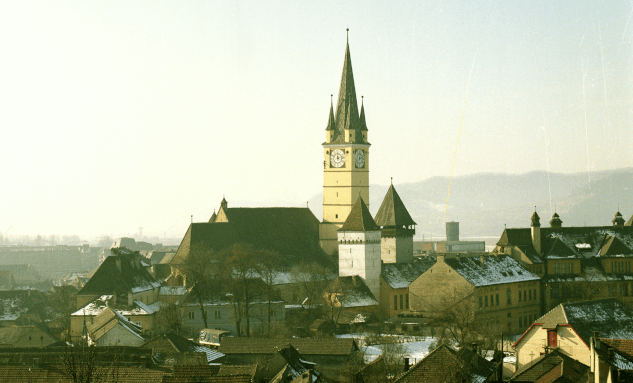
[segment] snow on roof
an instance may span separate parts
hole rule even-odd
[[[11,297],[13,298],[0,299],[0,304],[3,309],[2,310],[0,316],[0,320],[15,320],[30,309],[26,306],[24,301],[18,297]]]
[[[445,263],[452,268],[468,281],[475,286],[483,286],[508,283],[532,281],[541,280],[538,276],[530,272],[521,266],[517,261],[510,256],[483,256],[483,263],[479,258],[473,257],[445,259]]]
[[[166,296],[181,296],[185,294],[189,291],[190,288],[186,286],[162,286],[159,291],[159,295]]]
[[[104,310],[111,305],[112,295],[103,295],[71,314],[71,316],[95,316],[100,314]],[[160,303],[156,302],[150,305],[142,304],[143,303],[135,300],[135,306],[131,309],[123,309],[119,308],[115,309],[111,307],[113,310],[124,316],[129,316],[150,315],[157,311],[158,311]],[[140,302],[143,306],[139,305]]]
[[[436,263],[436,258],[432,256],[425,257],[420,257],[419,261],[411,263],[386,263],[382,265],[381,277],[394,289],[402,288],[406,288],[416,279]]]

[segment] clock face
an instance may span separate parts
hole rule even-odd
[[[343,150],[339,149],[338,149],[331,151],[330,161],[331,159],[331,165],[334,167],[338,168],[342,167],[345,163],[345,156]]]
[[[356,150],[355,155],[355,162],[356,168],[364,168],[365,162],[365,158],[364,151],[362,150]]]

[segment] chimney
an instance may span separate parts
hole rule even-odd
[[[409,370],[410,366],[409,358],[405,357],[404,360],[404,370],[405,372]]]
[[[145,356],[141,356],[140,358],[140,362],[141,368],[146,368],[147,366],[147,357]]]
[[[480,261],[483,265],[484,261],[484,255],[482,255],[484,254],[480,255]]]
[[[472,363],[473,367],[477,368],[478,366],[478,358],[479,360],[478,354],[478,350],[477,343],[473,342],[471,345],[471,349],[474,355],[473,356]]]
[[[597,350],[601,349],[600,348],[599,332],[594,330],[593,334],[594,341],[595,345],[595,349]]]
[[[116,266],[119,272],[121,272],[121,261],[120,257],[117,256],[115,260]]]
[[[33,367],[35,368],[39,368],[40,366],[40,358],[33,358]]]

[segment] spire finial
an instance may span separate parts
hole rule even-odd
[[[331,94],[331,104],[333,104],[333,94]]]
[[[365,105],[364,104],[364,97],[362,94],[361,99],[361,106]]]
[[[193,215],[191,215],[191,223],[193,223]]]
[[[393,177],[390,177],[391,181],[391,185],[393,185]]]
[[[349,28],[346,29],[347,35],[347,43],[349,40]]]
[[[309,201],[306,201],[306,207],[310,208],[309,207]]]

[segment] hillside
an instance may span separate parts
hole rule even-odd
[[[522,174],[483,173],[453,178],[446,217],[446,221],[460,221],[460,238],[475,237],[499,237],[504,227],[529,227],[531,215],[536,205],[543,226],[548,226],[555,207],[565,226],[610,225],[618,206],[627,221],[633,213],[633,168],[591,173],[591,183],[587,173],[566,174],[550,173],[548,186],[548,172],[538,171]],[[423,181],[394,185],[417,224],[416,239],[440,238],[445,236],[443,218],[449,182],[449,177],[435,177]],[[370,210],[374,215],[377,211],[389,186],[383,185],[370,185]],[[316,216],[321,219],[322,193],[310,198],[309,204]]]

